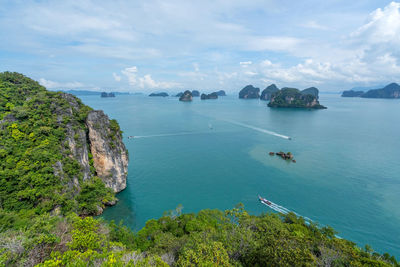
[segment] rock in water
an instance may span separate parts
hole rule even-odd
[[[210,94],[201,94],[201,100],[213,99],[217,99],[218,97],[217,93],[215,92],[214,92]]]
[[[272,84],[270,85],[263,90],[260,97],[261,100],[270,100],[273,93],[277,92],[278,91],[279,91],[278,87],[274,84]]]
[[[363,91],[359,91],[350,90],[346,91],[343,91],[342,95],[340,96],[345,97],[359,97],[363,95],[364,93]]]
[[[248,85],[242,89],[239,93],[239,98],[244,99],[255,99],[260,97],[259,93],[260,91],[260,89],[255,87],[251,85]]]
[[[93,162],[98,177],[102,179],[106,186],[110,188],[115,192],[119,192],[126,188],[126,184],[128,161],[128,156],[126,148],[122,141],[122,135],[118,125],[114,120],[109,120],[108,116],[103,113],[103,111],[90,111],[87,117],[86,122],[88,129],[88,134],[90,145],[91,154],[93,155]]]
[[[196,90],[193,90],[192,92],[192,96],[195,97],[199,97],[200,96],[200,92]]]
[[[168,93],[164,92],[160,92],[162,93],[152,93],[148,96],[153,97],[165,97],[169,96]]]
[[[327,108],[319,104],[318,98],[318,92],[315,92],[312,87],[313,94],[306,94],[294,88],[282,88],[282,89],[272,94],[270,102],[268,104],[269,107],[300,108],[324,109]],[[315,88],[317,91],[319,90]]]
[[[189,102],[192,101],[192,93],[188,90],[187,90],[180,96],[179,101]]]
[[[224,90],[220,90],[215,93],[219,96],[226,96],[226,94]]]

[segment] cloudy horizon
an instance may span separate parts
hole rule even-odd
[[[303,1],[299,3],[291,1],[232,0],[200,1],[157,0],[139,1],[88,1],[0,1],[0,27],[2,34],[0,38],[0,71],[17,71],[37,80],[49,89],[102,90],[127,92],[178,91],[193,89],[204,91],[223,90],[236,92],[246,85],[251,84],[262,89],[274,82],[279,87],[304,88],[314,86],[325,92],[337,92],[356,87],[373,87],[399,81],[400,69],[400,3],[389,1],[360,1],[353,3],[342,1]]]

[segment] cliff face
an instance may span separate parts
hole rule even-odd
[[[265,88],[262,92],[260,98],[262,100],[270,100],[273,93],[277,92],[278,91],[279,91],[278,87],[274,84],[271,84],[271,85]]]
[[[76,211],[82,214],[98,214],[104,206],[115,203],[114,193],[123,190],[126,186],[128,155],[122,140],[122,135],[118,124],[115,120],[111,120],[101,111],[95,111],[81,102],[79,98],[67,93],[48,91],[38,83],[21,74],[6,72],[0,74],[0,169],[4,175],[0,175],[0,203],[3,209],[16,211],[34,209],[39,213],[59,210],[63,206],[63,212]]]
[[[127,151],[122,141],[122,136],[117,123],[110,121],[108,117],[101,111],[88,111],[87,117],[84,122],[73,119],[75,114],[82,112],[82,105],[77,100],[77,98],[69,94],[61,93],[61,96],[68,102],[69,106],[67,109],[63,108],[57,109],[57,120],[61,123],[67,121],[65,126],[66,130],[66,142],[70,151],[65,152],[75,159],[80,166],[80,170],[79,174],[73,177],[70,187],[74,186],[79,192],[80,188],[80,180],[85,181],[95,175],[102,179],[105,185],[110,188],[115,192],[119,192],[126,188],[126,181],[128,161]],[[61,162],[55,165],[55,173],[61,176],[63,167]],[[93,160],[93,167],[91,170],[91,157]]]
[[[106,186],[110,188],[115,192],[119,192],[126,188],[126,182],[128,162],[128,158],[127,151],[122,141],[122,136],[119,128],[115,122],[110,120],[102,111],[90,111],[86,120],[86,124],[88,128],[88,137],[90,150],[93,157],[93,163],[97,176],[102,179]]]
[[[239,93],[239,98],[244,99],[252,99],[259,98],[260,96],[259,94],[260,90],[259,88],[255,88],[255,87],[251,85],[248,85],[242,89]]]
[[[316,95],[314,94],[306,94],[299,90],[294,88],[283,88],[272,95],[270,101],[268,105],[270,107],[275,107],[298,108],[306,108],[321,109],[325,109],[325,107],[319,104],[318,97],[318,90],[315,88],[317,91]]]
[[[188,102],[192,101],[192,93],[188,90],[187,90],[180,96],[179,101]]]

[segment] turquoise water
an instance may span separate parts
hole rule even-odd
[[[195,212],[207,208],[230,209],[240,202],[253,214],[272,211],[257,201],[258,193],[274,202],[324,225],[330,225],[336,229],[341,237],[352,240],[361,246],[369,243],[375,250],[400,256],[400,125],[399,121],[400,100],[342,98],[336,95],[321,95],[320,101],[328,110],[269,109],[264,102],[257,100],[240,100],[235,97],[226,97],[215,100],[201,101],[197,99],[191,103],[183,103],[174,98],[152,98],[144,96],[118,96],[114,98],[102,98],[95,96],[84,96],[82,101],[96,109],[103,109],[110,117],[118,120],[124,132],[125,142],[130,154],[130,162],[127,188],[117,196],[121,200],[116,206],[106,209],[103,216],[107,219],[121,220],[134,229],[140,229],[148,219],[161,217],[164,211],[173,209],[182,203],[184,212]],[[298,163],[288,163],[277,157],[268,156],[268,151],[292,151]],[[267,132],[262,129],[293,138],[290,140]],[[127,139],[130,134],[141,138]]]

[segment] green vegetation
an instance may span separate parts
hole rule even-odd
[[[18,73],[0,73],[0,208],[5,211],[32,211],[37,214],[42,214],[60,208],[62,213],[73,211],[92,215],[96,206],[102,206],[114,198],[111,192],[105,188],[103,183],[96,176],[83,182],[81,166],[78,161],[71,153],[67,136],[71,134],[77,149],[82,147],[80,132],[85,130],[85,121],[88,113],[91,109],[83,104],[78,98],[59,92],[50,92],[36,82]],[[112,132],[120,131],[117,121],[111,121]],[[95,174],[94,167],[90,171]],[[74,180],[79,182],[78,186]]]
[[[135,234],[121,223],[107,222],[86,215],[95,214],[107,204],[115,201],[114,195],[95,174],[92,154],[88,155],[91,176],[83,180],[83,172],[78,161],[72,152],[72,147],[83,146],[81,131],[85,131],[85,121],[90,108],[84,105],[75,97],[57,92],[49,92],[35,82],[19,73],[0,73],[0,266],[212,266],[399,266],[395,258],[387,254],[380,255],[367,246],[362,250],[353,243],[336,237],[333,229],[309,224],[294,214],[282,216],[275,214],[264,214],[257,216],[248,214],[241,205],[225,212],[217,210],[203,210],[196,214],[181,214],[181,205],[175,210],[167,212],[162,218],[149,220],[144,228]],[[110,121],[111,134],[121,130],[116,121]]]
[[[297,108],[305,108],[322,109],[327,108],[319,104],[318,99],[318,89],[314,88],[309,88],[302,91],[295,88],[282,88],[282,89],[272,94],[270,103],[268,103],[268,107],[274,107]]]
[[[181,214],[174,212],[157,220],[149,220],[144,228],[135,234],[122,224],[108,223],[91,217],[81,218],[72,213],[65,217],[46,214],[40,215],[22,215],[14,213],[0,214],[0,223],[6,226],[0,234],[0,266],[20,265],[59,266],[211,266],[399,266],[394,257],[387,254],[380,255],[367,246],[362,250],[353,243],[336,237],[333,229],[329,227],[320,228],[313,224],[308,224],[302,219],[293,214],[282,216],[275,214],[249,215],[240,204],[237,208],[223,212],[218,210],[203,210],[196,214]]]

